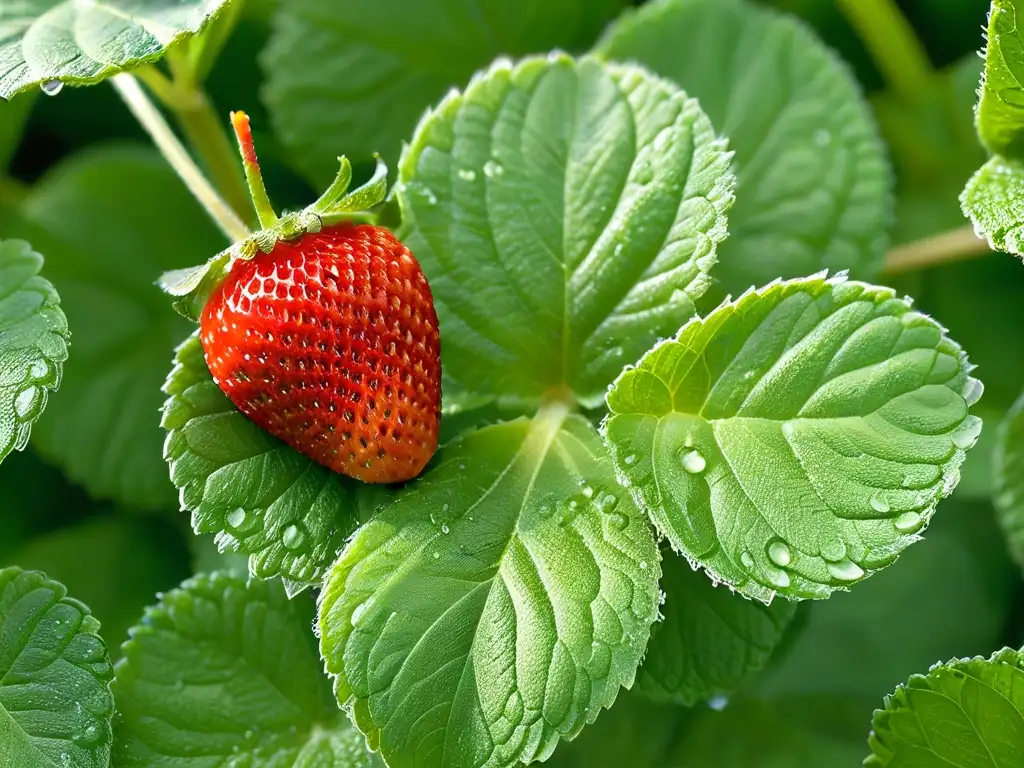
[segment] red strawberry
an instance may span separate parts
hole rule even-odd
[[[270,252],[233,260],[225,280],[213,289],[200,316],[200,332],[206,360],[215,382],[247,417],[309,458],[333,470],[366,482],[383,483],[406,481],[419,474],[436,450],[441,400],[440,338],[431,292],[421,268],[410,251],[385,228],[344,222],[294,236],[276,234]],[[251,187],[258,183],[254,196],[262,224],[276,226],[258,174],[246,117],[234,117]]]

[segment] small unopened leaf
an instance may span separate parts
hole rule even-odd
[[[27,88],[43,85],[48,92],[55,93],[62,83],[81,85],[96,83],[109,76],[159,58],[170,45],[198,33],[228,0],[40,0],[0,3],[0,98],[6,99]]]
[[[329,574],[320,601],[321,651],[339,701],[349,705],[356,723],[392,768],[497,768],[546,759],[561,739],[570,739],[614,702],[621,686],[631,686],[657,612],[659,557],[650,525],[615,482],[608,456],[593,425],[552,405],[533,420],[522,419],[473,431],[442,448],[431,469],[357,532]]]
[[[305,174],[319,184],[328,184],[337,154],[344,152],[360,162],[380,152],[391,165],[427,107],[501,54],[519,56],[556,49],[585,50],[626,2],[622,0],[476,0],[335,0],[327,4],[320,0],[286,0],[273,17],[273,33],[262,60],[267,76],[265,99],[277,132]]]
[[[739,687],[749,675],[763,668],[796,612],[796,604],[785,600],[776,600],[769,606],[734,593],[724,586],[715,586],[705,573],[693,570],[684,558],[669,554],[664,560],[661,587],[666,596],[661,609],[664,619],[654,625],[642,665],[637,676],[636,690],[654,700],[690,706],[713,696],[727,695]]]
[[[163,596],[158,605],[150,607],[123,647],[124,659],[118,663],[114,692],[117,703],[114,764],[118,766],[194,768],[235,765],[256,768],[369,768],[380,763],[366,750],[363,739],[337,707],[322,668],[310,626],[315,612],[312,599],[304,595],[289,601],[279,581],[250,581],[224,573],[196,576]]]
[[[1020,566],[1024,569],[1024,394],[1022,394],[998,428],[997,444],[994,456],[994,472],[995,484],[994,501],[997,511],[997,517],[1006,537],[1011,554]]]
[[[247,553],[251,572],[262,578],[278,575],[302,585],[317,582],[355,528],[361,504],[373,505],[386,491],[347,479],[308,459],[247,419],[217,386],[208,371],[198,335],[193,334],[176,350],[175,365],[163,388],[169,397],[163,408],[162,426],[168,431],[164,452],[174,484],[179,490],[182,508],[191,512],[193,529],[198,534],[216,534],[219,549]]]
[[[1016,768],[1024,764],[1024,653],[1005,648],[989,658],[960,659],[933,666],[927,675],[914,675],[885,699],[884,708],[875,711],[869,743],[873,754],[863,762],[869,768],[932,768],[936,766],[966,766],[983,768]]]
[[[623,16],[608,32],[598,48],[600,55],[611,60],[635,61],[676,82],[700,103],[717,131],[724,133],[736,154],[737,202],[729,216],[729,238],[722,244],[713,276],[729,291],[736,293],[779,277],[792,278],[825,269],[849,269],[856,278],[873,279],[883,260],[892,205],[892,174],[873,117],[846,65],[798,20],[741,0],[657,0]]]
[[[28,441],[32,425],[45,408],[49,392],[56,389],[60,384],[69,336],[66,319],[59,305],[59,298],[51,283],[38,275],[44,260],[26,241],[4,239],[0,244],[0,462],[12,451],[23,449]]]
[[[749,293],[682,327],[677,337],[660,344],[619,377],[607,395],[611,414],[603,426],[621,479],[676,549],[723,581],[751,597],[768,600],[776,590],[789,598],[823,598],[892,563],[928,523],[939,500],[953,491],[966,450],[976,442],[982,423],[967,410],[981,396],[982,384],[970,376],[966,355],[931,318],[916,312],[890,289],[820,275],[770,285]]]
[[[1024,163],[996,156],[985,163],[968,182],[961,196],[962,211],[970,218],[979,237],[985,237],[992,247],[1020,256],[1024,247]]]
[[[976,117],[978,133],[984,145],[994,154],[1020,159],[1024,157],[1024,35],[1021,28],[1024,23],[1024,3],[1019,0],[993,0],[988,22],[984,75]]]
[[[706,291],[717,245],[726,236],[726,212],[732,201],[729,154],[697,103],[673,85],[638,68],[554,55],[513,64],[501,61],[473,79],[463,94],[453,92],[422,120],[400,163],[398,193],[403,215],[403,239],[419,259],[429,279],[440,319],[446,376],[469,392],[535,401],[552,388],[569,387],[583,403],[598,405],[610,381],[659,337],[673,332],[694,313],[694,301]]]
[[[0,570],[0,765],[22,768],[108,768],[111,748],[111,716],[115,705],[109,689],[112,672],[106,646],[98,634],[99,623],[82,603],[67,596],[64,586],[39,572],[12,567]]]

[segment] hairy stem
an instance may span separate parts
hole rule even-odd
[[[231,112],[231,119],[237,141],[250,196],[262,229],[272,228],[279,220],[268,197],[256,154],[248,115],[240,111]]]
[[[223,123],[218,117],[204,89],[179,67],[172,67],[173,80],[169,79],[153,66],[140,68],[136,73],[157,99],[175,118],[188,143],[209,175],[212,182],[239,217],[245,220],[249,218],[251,208],[245,180],[237,162],[234,148]]]
[[[250,233],[245,224],[220,196],[197,166],[155,106],[145,93],[133,75],[122,73],[111,78],[111,82],[130,110],[150,136],[161,153],[183,181],[189,190],[203,206],[228,239],[234,242],[245,239]]]
[[[887,275],[895,275],[947,263],[979,257],[992,251],[987,241],[977,236],[970,225],[964,227],[894,248],[887,253],[882,272]]]
[[[934,75],[932,66],[924,47],[906,18],[893,0],[835,0],[838,6],[865,45],[889,86],[894,92],[914,98],[925,90]]]

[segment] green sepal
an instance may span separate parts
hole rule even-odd
[[[228,274],[236,259],[252,259],[259,252],[270,253],[279,241],[293,241],[307,234],[313,234],[346,221],[362,223],[376,223],[376,214],[370,210],[384,202],[387,195],[388,168],[378,154],[375,171],[369,180],[349,193],[352,174],[351,164],[344,155],[338,158],[340,167],[334,181],[316,202],[297,212],[281,216],[274,226],[259,230],[219,253],[204,264],[165,272],[156,283],[166,293],[176,298],[172,307],[183,316],[197,323],[208,298]]]

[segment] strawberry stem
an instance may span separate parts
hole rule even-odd
[[[230,115],[243,163],[243,167],[252,200],[260,225],[264,229],[269,229],[278,223],[279,219],[269,199],[260,169],[255,150],[248,115],[240,111],[235,111]]]

